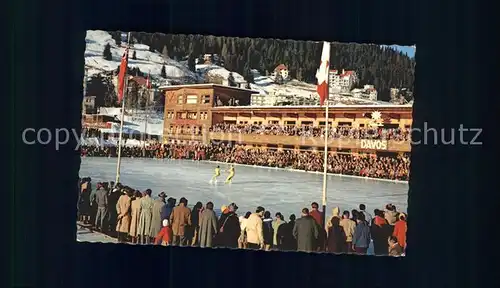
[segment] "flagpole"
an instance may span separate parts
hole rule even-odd
[[[125,77],[124,81],[122,103],[121,113],[120,128],[119,134],[118,151],[118,155],[116,172],[116,176],[115,183],[119,183],[120,178],[121,158],[121,150],[122,146],[123,130],[124,119],[125,109],[125,100],[128,93],[128,79],[127,75],[128,63],[128,52],[127,54],[127,65],[124,76]],[[130,31],[128,34],[127,44],[127,48],[125,49],[129,49],[130,45]]]
[[[148,75],[147,92],[146,109],[146,118],[143,136],[143,143],[142,153],[144,158],[146,155],[145,149],[146,145],[147,126],[148,122],[149,110],[149,100],[151,92],[151,88],[150,90],[149,87],[150,75]]]
[[[86,115],[85,96],[86,98],[87,83],[88,67],[85,67],[84,72],[83,90],[82,110],[82,118],[84,118],[85,113]]]
[[[327,92],[325,111],[325,130],[324,141],[325,139],[324,146],[324,158],[323,183],[322,206],[322,222],[326,227],[326,211],[327,193],[327,189],[328,155],[328,147],[329,125],[329,93],[330,89],[328,80],[327,79],[328,94]]]
[[[326,89],[325,102],[326,102],[325,109],[325,118],[324,151],[323,177],[322,210],[322,223],[325,228],[327,227],[326,218],[327,191],[327,184],[328,162],[328,153],[329,119],[329,101],[330,97],[329,76],[330,52],[330,43],[324,42],[323,47],[322,57],[322,61],[326,61],[325,74]],[[325,51],[325,46],[328,45],[327,51]],[[326,59],[323,59],[325,53]]]

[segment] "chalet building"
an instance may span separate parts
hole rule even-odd
[[[222,119],[213,119],[211,111],[216,107],[221,106],[249,106],[251,95],[257,93],[257,91],[236,87],[214,84],[193,84],[191,85],[182,85],[159,87],[160,91],[165,94],[164,129],[164,134],[165,141],[171,134],[198,135],[206,133],[213,122],[217,123],[222,121]]]
[[[354,71],[347,71],[343,69],[341,71],[334,69],[329,71],[329,87],[335,90],[339,90],[342,92],[347,92],[351,90],[354,85],[355,84],[359,81],[358,78],[357,73]]]
[[[83,115],[82,120],[82,127],[87,129],[91,128],[96,129],[110,129],[114,123],[119,123],[119,121],[116,117],[108,115],[103,115],[94,114],[90,115]]]
[[[283,64],[279,64],[274,70],[272,74],[271,73],[271,78],[272,78],[276,81],[278,80],[278,76],[282,76],[280,78],[283,80],[289,80],[290,78],[288,67]]]
[[[97,109],[95,101],[96,101],[96,96],[84,96],[83,102],[82,109],[83,114],[97,114]]]

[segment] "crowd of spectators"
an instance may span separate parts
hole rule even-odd
[[[302,208],[299,219],[292,213],[287,219],[278,211],[273,211],[274,215],[262,206],[258,206],[254,212],[249,211],[238,216],[238,206],[234,203],[223,205],[217,213],[213,202],[202,203],[198,202],[193,206],[188,205],[188,200],[182,196],[177,203],[176,198],[167,196],[164,191],[155,196],[150,188],[142,191],[118,183],[108,182],[99,182],[93,190],[92,180],[88,177],[79,180],[78,215],[77,223],[91,230],[96,230],[116,238],[121,243],[146,244],[230,248],[293,251],[367,254],[371,246],[375,255],[403,256],[406,247],[407,215],[402,212],[398,212],[395,206],[391,204],[386,205],[385,209],[374,209],[372,217],[363,204],[359,204],[359,210],[341,211],[339,207],[334,207],[332,216],[324,223],[317,203],[313,202],[310,208]]]
[[[213,125],[210,131],[214,132],[231,133],[270,135],[299,136],[304,137],[324,137],[325,133],[324,127],[318,127],[304,126],[300,127],[294,126],[268,125],[246,124],[232,124],[222,123]],[[346,126],[336,126],[329,129],[329,138],[338,139],[343,139],[347,138],[352,139],[394,140],[395,141],[410,141],[411,129],[391,128],[386,128],[378,127],[374,128],[368,127],[361,127],[357,128]]]
[[[141,157],[165,159],[181,159],[204,160],[271,167],[285,168],[309,171],[323,171],[323,151],[305,150],[293,150],[250,147],[239,145],[232,146],[223,144],[194,145],[161,144],[156,142],[145,147],[145,151],[140,147],[122,147],[122,157]],[[369,154],[330,153],[328,157],[328,172],[337,174],[361,176],[365,177],[407,181],[409,178],[409,168],[410,162],[408,154],[399,154],[392,157]],[[82,156],[97,157],[117,157],[117,147],[89,146],[82,146]]]

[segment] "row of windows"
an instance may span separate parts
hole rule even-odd
[[[182,126],[175,126],[171,125],[168,130],[168,133],[171,134],[180,134],[197,135],[201,135],[202,133],[202,128],[199,126],[188,126],[190,125]]]
[[[203,120],[207,120],[208,118],[208,112],[195,112],[187,111],[174,113],[173,111],[170,111],[166,113],[166,118],[169,119],[174,119],[174,115],[176,120],[177,119],[185,119],[196,120],[198,119]]]
[[[201,102],[198,95],[186,95],[186,97],[183,96],[185,95],[178,95],[177,98],[177,103],[178,105],[187,104],[209,104],[210,102],[210,95],[205,95],[201,96]]]

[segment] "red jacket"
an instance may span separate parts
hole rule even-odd
[[[312,216],[319,225],[323,227],[321,219],[322,219],[322,217],[321,213],[317,210],[313,210],[310,212],[310,216]]]
[[[166,244],[170,244],[171,242],[172,229],[168,226],[164,226],[166,227],[163,227],[155,238],[155,245],[156,245],[162,244],[163,240]]]
[[[381,226],[385,224],[388,224],[386,219],[383,218],[379,216],[375,216],[374,219],[373,223],[378,226]]]
[[[407,226],[407,222],[402,220],[398,220],[395,224],[394,227],[393,236],[395,236],[398,240],[399,245],[404,248],[406,247],[406,238]]]

